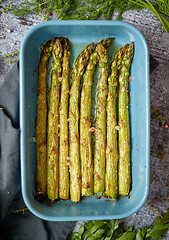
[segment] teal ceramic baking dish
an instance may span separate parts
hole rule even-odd
[[[131,24],[120,21],[104,21],[52,21],[44,22],[33,27],[26,34],[22,42],[20,54],[20,119],[21,141],[20,150],[21,148],[21,172],[22,192],[25,203],[32,213],[42,219],[54,221],[70,221],[100,219],[118,219],[126,217],[135,213],[142,207],[145,202],[148,195],[149,188],[150,166],[150,107],[149,72],[149,58],[148,47],[145,39],[139,30]],[[131,69],[132,80],[130,82],[130,117],[131,139],[131,156],[132,178],[132,189],[129,198],[125,197],[116,202],[105,198],[97,199],[95,196],[82,199],[80,203],[74,203],[70,201],[59,200],[50,205],[47,203],[40,203],[34,198],[35,188],[36,168],[35,145],[33,138],[35,134],[36,100],[37,94],[36,90],[37,84],[37,69],[40,52],[40,44],[44,44],[48,40],[58,36],[63,36],[69,38],[72,52],[71,57],[71,65],[73,60],[84,48],[87,44],[109,37],[115,37],[114,44],[114,51],[127,43],[134,41],[135,45],[134,57]]]

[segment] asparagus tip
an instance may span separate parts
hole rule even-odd
[[[106,48],[108,48],[110,44],[111,44],[114,39],[114,37],[110,37],[112,38],[107,38],[100,41],[98,42],[100,43]]]

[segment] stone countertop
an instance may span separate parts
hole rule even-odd
[[[123,15],[123,20],[136,26],[143,34],[148,44],[150,56],[151,73],[150,76],[150,85],[151,107],[157,109],[169,125],[169,45],[169,33],[164,32],[160,22],[149,10],[144,9],[139,12],[134,10],[125,12]],[[158,216],[153,212],[147,202],[150,203],[157,212],[163,213],[169,210],[169,200],[167,201],[169,194],[169,128],[165,128],[164,126],[160,126],[159,121],[151,121],[151,152],[154,152],[151,156],[151,181],[149,195],[147,201],[141,209],[140,211],[133,215],[121,220],[125,222],[126,226],[132,225],[136,227],[140,227],[149,226],[154,223],[154,219]],[[40,15],[31,14],[22,18],[13,16],[10,12],[0,13],[0,86],[2,83],[5,76],[14,63],[5,63],[4,54],[12,52],[16,49],[19,51],[20,45],[23,38],[27,31],[34,25],[43,21],[42,16]],[[6,0],[3,4],[4,7],[11,4],[15,4],[15,0]],[[161,149],[164,150],[164,156],[161,157],[155,156]],[[169,229],[168,231],[163,239],[165,240],[169,239]],[[75,229],[76,231],[82,222],[77,222]],[[56,16],[52,15],[51,20],[56,20]],[[111,19],[115,20],[115,16]]]

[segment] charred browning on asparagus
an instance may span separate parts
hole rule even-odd
[[[59,197],[62,199],[69,199],[69,178],[68,159],[68,121],[67,123],[68,115],[68,107],[69,87],[68,79],[69,77],[69,59],[70,57],[69,40],[65,38],[62,41],[63,49],[63,53],[62,74],[61,92],[60,107],[60,137],[59,164]]]
[[[94,44],[93,43],[88,46],[85,49],[78,57],[76,60],[74,69],[72,75],[72,84],[70,92],[69,109],[69,145],[70,167],[70,196],[72,201],[77,202],[80,200],[81,190],[81,177],[80,162],[80,158],[79,127],[79,109],[78,105],[79,95],[80,79],[84,72],[90,56],[93,50],[94,46]]]
[[[47,68],[48,60],[51,54],[52,42],[53,41],[48,41],[45,46],[41,46],[42,50],[38,68],[38,72],[37,91],[37,112],[35,128],[36,136],[36,159],[37,163],[36,170],[36,189],[38,193],[45,193],[46,191],[46,178],[47,180],[46,171],[47,167],[46,160],[46,152],[47,146],[46,148],[47,143],[46,136],[47,114]]]
[[[59,38],[56,38],[55,42],[53,44],[53,48],[52,53],[53,57],[52,72],[52,78],[50,94],[49,99],[49,105],[48,122],[48,126],[47,147],[47,190],[48,198],[53,201],[58,198],[58,167],[59,169],[58,163],[58,159],[59,151],[58,146],[58,135],[59,113],[59,101],[60,87],[60,83],[59,79],[61,76],[61,71],[62,51],[62,46]]]
[[[119,124],[118,122],[119,127],[120,127],[118,132],[119,134],[119,173],[118,177],[119,181],[119,194],[122,195],[128,195],[129,193],[131,183],[130,166],[130,140],[129,119],[129,109],[128,92],[129,70],[130,70],[131,62],[133,57],[134,47],[134,43],[132,42],[127,48],[124,54],[123,60],[122,62],[122,66],[119,77],[119,102],[118,106]]]

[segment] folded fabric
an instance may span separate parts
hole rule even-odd
[[[20,182],[19,159],[19,112],[18,114],[19,106],[19,66],[17,63],[10,71],[4,81],[0,89],[0,109],[1,107],[0,114],[0,216],[1,218],[5,216],[10,205],[20,188]]]
[[[20,211],[16,214],[16,210],[22,209],[26,207],[24,203],[20,189],[20,170],[19,151],[20,153],[19,144],[20,137],[19,122],[19,62],[9,72],[0,88],[0,220],[0,239],[15,240],[31,240],[29,239],[38,240],[65,240],[68,232],[72,231],[75,224],[75,222],[53,222],[45,221],[35,216],[27,209],[24,213]]]

